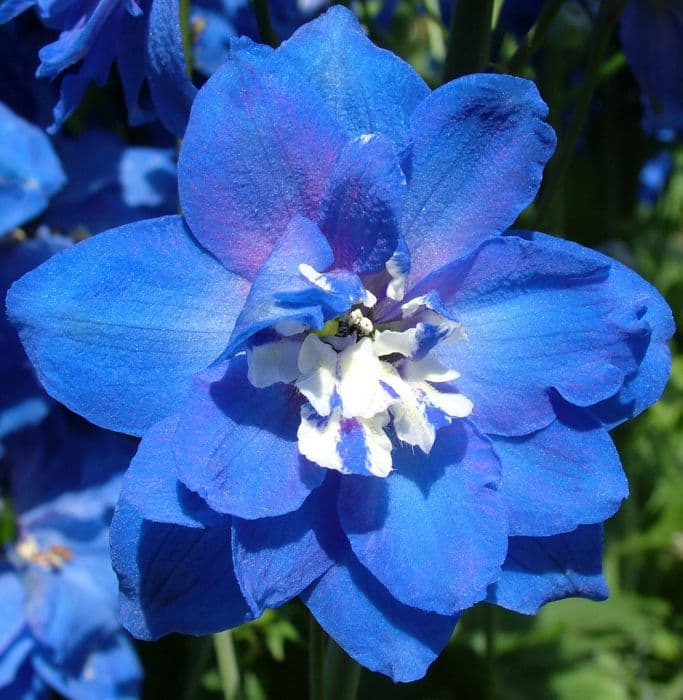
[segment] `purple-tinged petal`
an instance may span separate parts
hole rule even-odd
[[[444,616],[412,608],[399,603],[358,561],[349,550],[340,554],[338,562],[332,567],[302,595],[302,599],[323,628],[351,657],[370,670],[384,673],[397,682],[410,682],[422,677],[448,641],[457,621],[457,616]]]
[[[374,273],[385,269],[385,264],[397,247],[400,233],[399,229],[406,183],[391,142],[386,137],[375,135],[358,137],[345,146],[327,183],[319,217],[319,224],[334,252],[334,266],[361,274]]]
[[[156,113],[166,128],[177,137],[182,138],[188,121],[191,106],[197,92],[189,77],[183,51],[179,13],[179,4],[173,0],[153,0],[150,8],[145,60],[147,81]]]
[[[407,144],[409,139],[410,118],[417,105],[429,94],[429,89],[411,66],[393,54],[377,47],[365,36],[354,14],[342,7],[336,6],[317,19],[300,28],[293,37],[282,45],[279,52],[291,60],[299,72],[318,93],[351,137],[374,133],[381,134],[389,138],[399,153]]]
[[[120,582],[120,615],[122,624],[135,636],[141,639],[153,640],[172,632],[196,635],[205,635],[242,624],[251,617],[234,575],[230,542],[230,518],[205,530],[146,521],[128,501],[120,500],[111,527],[112,562]]]
[[[486,238],[506,230],[535,196],[540,185],[543,168],[554,151],[555,137],[552,128],[544,120],[548,111],[533,82],[508,75],[468,75],[445,85],[431,94],[414,112],[411,130],[412,143],[404,159],[404,170],[408,178],[408,190],[403,219],[403,231],[411,252],[412,264],[411,279],[415,281],[454,258],[469,251]]]
[[[241,356],[196,376],[189,393],[187,401],[181,412],[175,439],[175,456],[180,480],[209,504],[216,511],[250,519],[278,516],[298,509],[312,490],[320,485],[326,472],[307,461],[298,451],[296,439],[301,401],[295,386],[278,383],[263,389],[255,389],[248,380],[246,359]]]
[[[559,417],[548,426],[530,435],[514,437],[489,436],[502,466],[502,481],[501,492],[508,504],[510,536],[548,536],[573,530],[580,525],[604,521],[617,511],[622,501],[628,494],[628,486],[617,452],[607,431],[586,409],[580,409],[557,401],[555,405]]]
[[[473,253],[432,274],[419,287],[438,290],[449,315],[461,323],[465,336],[459,341],[439,345],[434,351],[446,366],[461,373],[457,388],[474,403],[472,420],[482,432],[509,436],[528,434],[549,424],[556,418],[551,400],[554,391],[573,404],[585,407],[614,395],[637,367],[649,343],[650,329],[641,316],[641,302],[624,295],[613,296],[609,280],[611,270],[609,258],[596,259],[591,251],[562,241],[547,246],[543,241],[509,236],[488,239]]]
[[[489,588],[488,601],[508,609],[525,614],[534,614],[546,603],[569,597],[580,597],[603,601],[609,594],[602,572],[602,560],[603,538],[601,525],[584,525],[569,533],[547,537],[511,537],[508,555],[498,582]]]
[[[188,387],[193,374],[207,367],[224,350],[249,285],[245,280],[229,272],[193,241],[180,217],[167,217],[130,224],[85,241],[53,258],[17,282],[8,294],[8,313],[45,388],[55,398],[99,425],[138,436],[163,417],[176,411]]]
[[[203,87],[195,101],[181,150],[178,169],[181,205],[193,234],[231,270],[252,279],[293,217],[298,214],[313,220],[317,218],[324,187],[344,140],[341,128],[322,101],[294,70],[289,69],[285,60],[271,49],[243,39],[234,43],[228,60]]]
[[[155,522],[180,525],[187,527],[204,528],[215,524],[225,518],[210,509],[204,501],[177,480],[173,444],[179,416],[173,415],[152,426],[142,439],[137,452],[124,476],[121,497],[130,502],[144,519]]]
[[[329,474],[325,484],[311,493],[298,510],[278,517],[254,520],[232,519],[232,541],[235,572],[242,591],[255,616],[259,616],[264,609],[277,607],[300,593],[334,564],[332,552],[339,547],[344,537],[336,517],[337,480]]]
[[[500,464],[489,442],[475,433],[468,424],[459,421],[440,431],[430,455],[419,456],[408,446],[394,452],[394,471],[386,479],[343,477],[340,488],[339,511],[342,526],[358,559],[401,602],[415,608],[451,615],[485,598],[487,586],[497,578],[507,549],[506,502],[497,489],[500,479]]]

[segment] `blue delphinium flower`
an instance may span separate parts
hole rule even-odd
[[[665,149],[660,149],[657,153],[647,160],[643,166],[639,174],[639,198],[642,203],[653,205],[657,202],[665,187],[672,169],[674,161],[672,151]]]
[[[116,580],[109,563],[109,525],[120,485],[120,475],[135,450],[131,439],[92,428],[79,419],[66,419],[62,412],[55,412],[42,426],[25,430],[9,440],[3,473],[7,499],[2,505],[4,523],[13,518],[17,538],[3,543],[3,555],[0,564],[0,696],[10,698],[48,698],[52,688],[68,699],[137,698],[142,672],[131,642],[117,620]]]
[[[40,129],[21,118],[0,102],[0,237],[41,213],[48,204],[50,197],[63,187],[66,179],[59,161],[46,134]]]
[[[58,39],[40,49],[40,64],[37,71],[37,77],[53,79],[60,77],[60,97],[53,111],[54,123],[50,130],[56,131],[79,105],[90,83],[102,85],[106,82],[112,65],[116,63],[121,80],[131,123],[141,124],[157,116],[173,134],[182,135],[195,90],[186,73],[178,17],[178,4],[170,0],[78,0],[38,2],[34,0],[0,0],[0,24],[11,20],[21,13],[34,7],[44,25],[60,32]],[[149,88],[151,106],[143,99],[145,82]]]
[[[626,481],[607,429],[639,413],[658,398],[668,377],[672,315],[660,295],[634,272],[598,253],[547,235],[506,231],[534,197],[555,140],[535,85],[503,75],[469,75],[431,92],[410,66],[368,41],[352,14],[339,6],[302,28],[276,51],[242,39],[197,96],[180,154],[179,187],[183,215],[144,221],[99,235],[53,258],[12,287],[7,306],[42,381],[54,397],[101,426],[144,437],[127,475],[112,527],[113,560],[121,582],[123,623],[136,635],[149,640],[175,630],[199,635],[234,626],[298,595],[332,637],[358,662],[403,682],[419,678],[445,645],[462,610],[484,599],[529,614],[548,601],[572,595],[604,599],[601,526],[627,494]]]

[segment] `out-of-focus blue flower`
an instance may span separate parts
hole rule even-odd
[[[532,82],[501,75],[470,75],[431,92],[410,66],[368,41],[352,14],[338,6],[301,29],[276,51],[242,39],[196,98],[178,163],[182,216],[148,220],[96,236],[55,257],[14,285],[7,306],[42,381],[54,397],[101,426],[144,437],[126,478],[112,529],[113,561],[120,577],[123,623],[139,637],[151,639],[175,630],[198,635],[233,626],[299,594],[323,627],[361,664],[405,682],[420,677],[447,641],[462,610],[484,599],[529,614],[545,602],[570,595],[604,599],[601,523],[617,509],[628,488],[607,429],[639,413],[659,397],[668,376],[672,314],[659,294],[633,272],[599,253],[540,233],[505,232],[535,195],[555,142],[544,104]]]
[[[666,149],[662,149],[644,163],[639,175],[639,198],[641,202],[652,205],[656,203],[665,187],[673,166],[673,155],[671,151]]]
[[[46,134],[41,130],[18,116],[0,102],[0,237],[41,213],[47,207],[50,197],[63,187],[66,179],[59,161]]]
[[[68,184],[53,200],[42,218],[43,222],[53,229],[68,232],[77,229],[84,229],[93,234],[103,230],[149,217],[175,213],[178,209],[175,157],[175,149],[135,146],[126,146],[114,133],[98,129],[90,129],[76,139],[60,138],[57,142],[57,149],[68,177]]]
[[[680,67],[683,63],[683,2],[679,0],[630,0],[624,11],[620,27],[622,44],[630,66],[640,87],[644,109],[643,128],[652,134],[661,129],[673,129],[679,131],[683,128],[683,84]]]
[[[195,90],[187,76],[181,41],[177,3],[169,0],[75,0],[38,2],[34,0],[1,0],[0,5],[0,24],[8,21],[30,8],[34,7],[44,25],[60,32],[58,39],[42,47],[37,76],[52,79],[60,77],[60,97],[53,111],[54,123],[50,130],[55,132],[78,106],[91,82],[103,86],[107,79],[112,65],[116,63],[123,87],[131,124],[139,124],[158,117],[173,134],[182,135]],[[149,88],[150,106],[143,98],[145,82]]]
[[[109,526],[120,485],[120,477],[135,449],[131,439],[89,427],[78,419],[67,419],[58,411],[39,427],[25,430],[9,440],[4,464],[6,491],[3,519],[14,518],[16,540],[3,543],[3,557],[0,566],[0,696],[10,698],[48,698],[50,687],[71,700],[98,700],[102,698],[137,698],[142,673],[131,642],[117,620],[116,582],[109,560]]]

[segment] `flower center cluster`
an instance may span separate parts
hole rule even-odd
[[[431,351],[439,344],[459,339],[463,334],[460,326],[434,311],[425,297],[414,299],[403,305],[401,319],[376,323],[373,319],[374,296],[366,292],[364,303],[358,304],[317,331],[306,330],[255,345],[247,350],[248,377],[252,385],[261,388],[279,382],[292,383],[307,400],[301,409],[301,420],[297,434],[299,450],[305,457],[323,467],[342,472],[386,477],[392,469],[392,448],[396,441],[409,444],[429,453],[435,441],[436,430],[471,413],[473,404],[451,384],[460,374],[443,366]]]
[[[35,538],[28,536],[23,538],[17,543],[16,552],[20,558],[28,562],[34,563],[52,570],[59,570],[63,568],[64,564],[72,560],[73,556],[72,550],[62,545],[55,544],[41,550]]]

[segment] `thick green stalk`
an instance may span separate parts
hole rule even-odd
[[[460,76],[483,71],[489,62],[491,31],[494,4],[494,0],[457,0],[453,5],[453,11],[451,19],[446,57],[444,65],[443,80],[446,82]]]
[[[570,123],[565,133],[561,138],[555,155],[549,164],[544,179],[544,185],[536,216],[536,226],[540,231],[546,227],[553,202],[561,188],[563,179],[572,160],[588,114],[594,93],[600,79],[602,63],[615,27],[627,0],[602,0],[594,29],[583,82],[579,91]]]
[[[310,700],[324,700],[324,664],[326,635],[315,619],[313,615],[309,613],[309,690]]]
[[[233,643],[232,636],[229,630],[214,634],[213,637],[217,660],[219,673],[223,690],[224,700],[236,700],[238,697],[240,682],[240,676]]]
[[[514,74],[519,72],[524,66],[532,55],[543,45],[546,35],[565,0],[547,0],[544,5],[536,22],[509,61],[507,68],[507,72]]]
[[[185,60],[187,72],[190,77],[192,76],[193,67],[192,63],[192,28],[190,22],[190,0],[179,0],[179,18],[181,33],[183,52]]]
[[[325,695],[325,700],[355,700],[357,694],[362,667],[348,656],[331,638],[328,643],[325,659],[325,681],[324,685]]]
[[[268,0],[251,0],[254,11],[261,40],[265,43],[270,45],[276,48],[281,43],[279,38],[272,25],[269,7]]]

